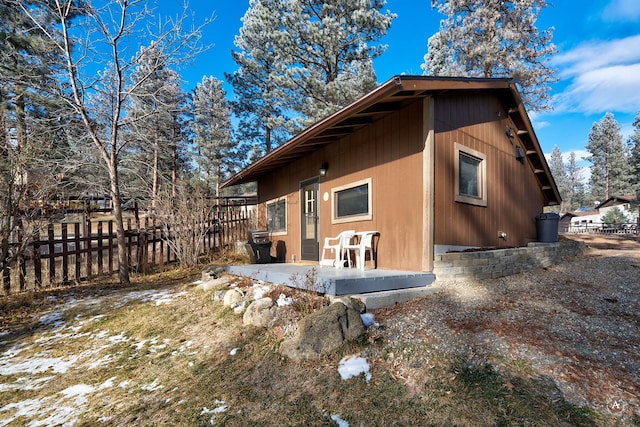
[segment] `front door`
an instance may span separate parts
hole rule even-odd
[[[318,225],[319,221],[318,204],[318,193],[319,187],[318,178],[316,178],[302,183],[300,191],[301,209],[301,260],[319,261],[319,240]]]

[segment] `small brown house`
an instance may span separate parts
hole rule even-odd
[[[313,125],[227,181],[224,187],[257,180],[260,223],[271,232],[276,255],[283,261],[318,260],[324,238],[349,229],[359,231],[379,231],[375,255],[378,269],[432,272],[434,254],[467,248],[521,246],[536,240],[535,218],[545,206],[559,204],[560,196],[516,87],[510,79],[440,78],[417,76],[396,76],[352,104]]]

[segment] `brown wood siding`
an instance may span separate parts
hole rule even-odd
[[[298,190],[300,182],[318,175],[319,166],[326,161],[330,165],[327,176],[320,178],[319,202],[320,216],[320,251],[325,236],[336,236],[340,231],[351,229],[358,231],[375,230],[380,232],[377,249],[378,268],[419,270],[422,262],[422,148],[422,99],[417,99],[415,103],[323,148],[312,155],[296,161],[259,181],[259,202],[263,203],[269,200],[287,195],[287,235],[273,237],[274,243],[279,240],[287,247],[287,261],[291,260],[293,253],[298,260],[300,256],[300,211]],[[373,215],[372,220],[332,224],[331,200],[323,201],[324,192],[331,194],[331,189],[369,178],[372,180],[372,207]]]
[[[435,208],[435,231],[434,240],[436,245],[476,246],[522,246],[536,239],[535,216],[543,210],[543,197],[532,170],[526,161],[521,163],[515,159],[515,146],[518,142],[516,135],[511,142],[504,131],[512,124],[497,97],[489,95],[475,94],[443,96],[436,98],[435,105],[435,183],[436,187]],[[455,201],[455,170],[454,163],[456,142],[486,155],[487,207],[474,206]],[[497,234],[501,231],[507,233],[507,240],[499,239]]]

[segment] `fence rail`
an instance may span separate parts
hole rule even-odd
[[[115,223],[111,220],[88,220],[83,222],[65,223],[50,223],[40,231],[26,237],[21,230],[17,230],[10,245],[11,255],[2,267],[2,288],[4,295],[31,290],[38,290],[67,285],[114,273],[118,270],[118,249]],[[174,263],[177,259],[175,241],[177,233],[192,233],[193,238],[200,238],[198,255],[204,255],[214,250],[234,245],[237,240],[245,240],[252,221],[250,213],[245,209],[222,209],[206,221],[196,225],[198,232],[181,225],[170,227],[164,226],[154,219],[145,218],[141,220],[128,219],[125,224],[125,236],[128,260],[132,271],[145,273],[153,267]]]
[[[593,223],[575,224],[567,225],[563,230],[559,230],[571,234],[630,234],[637,235],[640,231],[637,222],[617,224],[614,225],[610,224],[591,222]]]

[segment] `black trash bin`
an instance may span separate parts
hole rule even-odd
[[[259,264],[272,262],[271,252],[272,242],[269,236],[269,232],[266,230],[250,230],[248,234],[248,242],[252,248],[255,255],[255,261]]]
[[[557,213],[550,212],[552,213],[542,213],[536,216],[536,223],[537,239],[539,242],[550,243],[554,243],[558,241],[558,228],[560,217]]]

